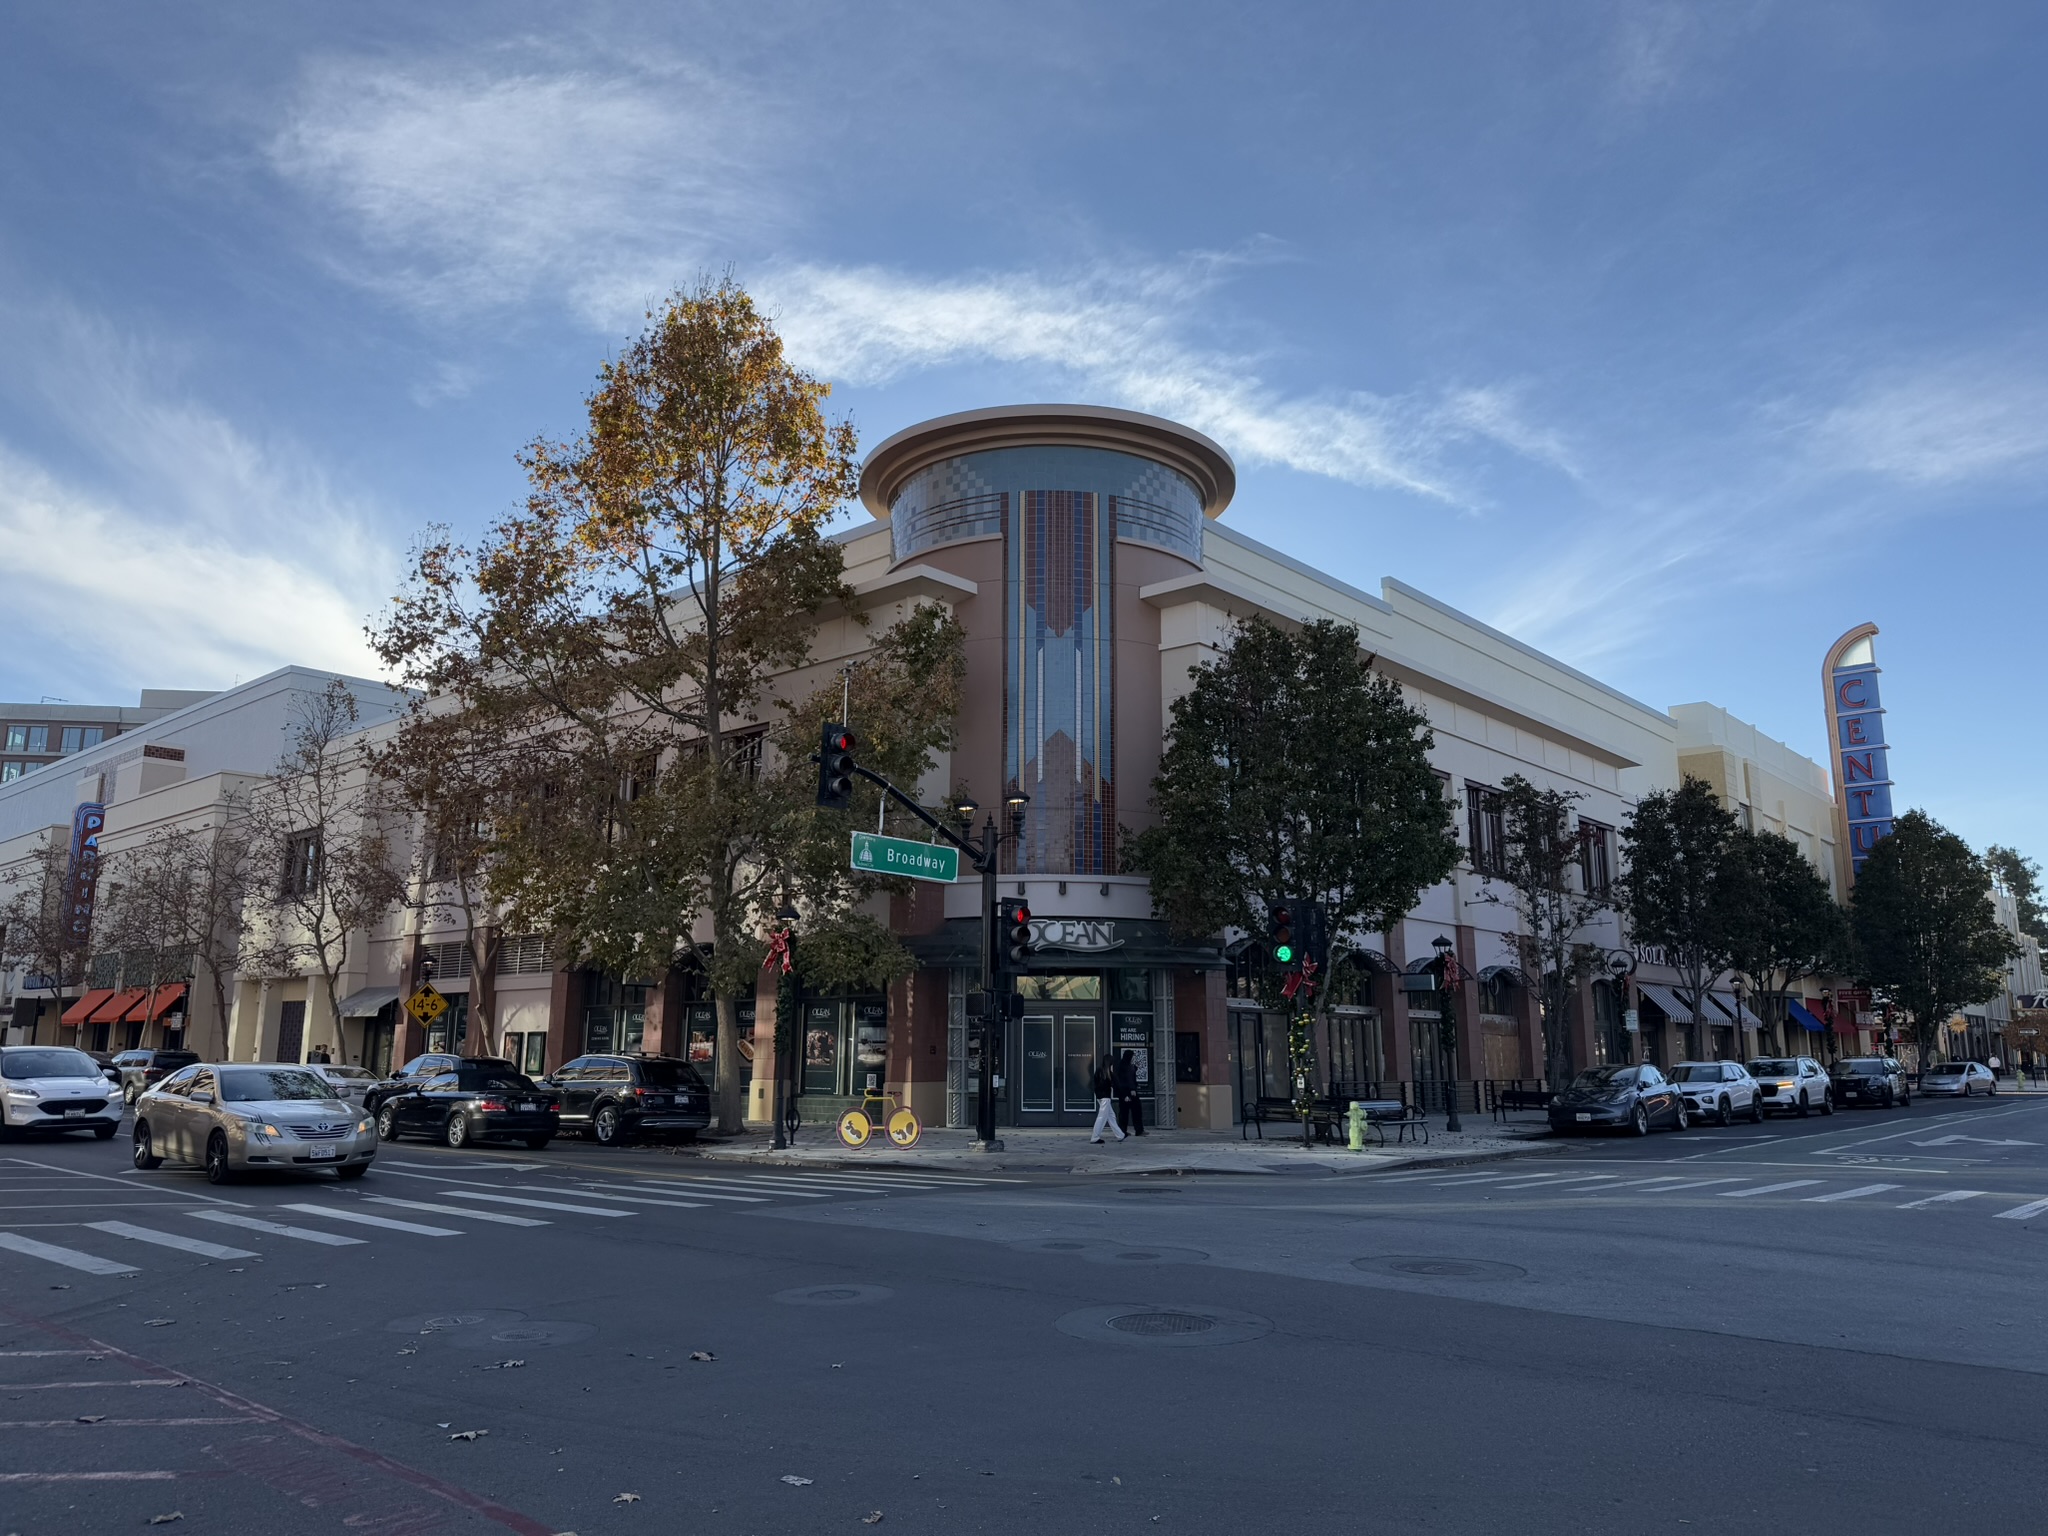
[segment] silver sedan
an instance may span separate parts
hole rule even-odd
[[[241,1171],[312,1172],[333,1169],[342,1180],[362,1177],[376,1153],[377,1139],[373,1122],[332,1088],[321,1075],[295,1064],[217,1064],[188,1066],[144,1092],[135,1103],[133,1162],[138,1169],[156,1169],[167,1160],[203,1166],[210,1183],[222,1183]]]

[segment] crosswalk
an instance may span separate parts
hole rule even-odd
[[[1956,1189],[1927,1193],[1894,1182],[1831,1185],[1832,1181],[1818,1177],[1792,1179],[1746,1175],[1695,1177],[1682,1174],[1628,1177],[1619,1174],[1533,1173],[1523,1170],[1449,1174],[1423,1171],[1388,1176],[1381,1182],[1432,1191],[1465,1192],[1488,1198],[1513,1192],[1535,1200],[1552,1193],[1572,1201],[1621,1194],[1637,1200],[1696,1194],[1704,1199],[1782,1199],[1809,1204],[1878,1206],[1905,1211],[1937,1209],[1979,1200],[1998,1201],[2001,1193],[1979,1189]],[[2048,1215],[2048,1199],[2006,1193],[2002,1198],[2022,1202],[2001,1208],[1982,1207],[1984,1214],[2000,1219],[2025,1222]]]
[[[363,1248],[378,1239],[437,1241],[505,1228],[545,1228],[564,1222],[601,1226],[638,1218],[670,1219],[670,1212],[733,1212],[818,1201],[984,1189],[1027,1181],[996,1176],[824,1170],[735,1168],[637,1178],[584,1176],[575,1169],[541,1164],[379,1162],[372,1177],[391,1192],[305,1186],[308,1197],[263,1206],[257,1215],[247,1205],[151,1203],[150,1218],[38,1221],[42,1236],[0,1228],[0,1254],[100,1276],[136,1276],[152,1251],[212,1262],[260,1260],[272,1247]]]

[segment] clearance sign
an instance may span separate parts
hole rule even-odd
[[[1836,797],[1845,824],[1852,871],[1858,873],[1877,842],[1893,830],[1892,784],[1872,641],[1878,627],[1866,624],[1847,633],[1830,650],[1823,673],[1827,691]]]

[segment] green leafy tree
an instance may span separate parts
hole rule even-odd
[[[1619,883],[1622,909],[1634,943],[1661,946],[1680,978],[1679,991],[1697,1021],[1707,1017],[1705,1000],[1713,982],[1733,961],[1722,894],[1726,862],[1739,823],[1706,782],[1688,775],[1677,790],[1658,790],[1644,796],[1630,814],[1620,834],[1628,868]]]
[[[1891,833],[1874,847],[1857,878],[1850,909],[1866,978],[1908,1009],[1923,1066],[1932,1061],[1944,1025],[1959,1008],[1995,997],[2003,986],[2005,964],[2017,953],[2017,946],[1998,921],[1991,891],[1991,871],[1962,839],[1916,809],[1898,818]]]
[[[1263,931],[1268,901],[1307,899],[1322,903],[1333,954],[1391,927],[1456,866],[1459,854],[1450,807],[1427,755],[1434,741],[1425,718],[1359,648],[1356,629],[1326,620],[1290,632],[1258,618],[1241,625],[1223,655],[1192,670],[1192,687],[1173,704],[1170,734],[1151,793],[1156,823],[1125,841],[1125,863],[1150,875],[1154,907],[1183,937],[1208,937],[1228,928]],[[1317,989],[1318,1015],[1330,990]],[[1281,1006],[1276,984],[1268,1005]]]
[[[1985,853],[1984,860],[1996,880],[2012,894],[2017,908],[2021,931],[2039,941],[2048,942],[2048,916],[2041,904],[2041,871],[2039,863],[2009,846],[1993,845]]]
[[[1589,923],[1612,903],[1608,892],[1588,887],[1582,835],[1575,807],[1583,797],[1579,792],[1540,788],[1519,774],[1505,778],[1495,796],[1502,815],[1503,844],[1497,866],[1483,890],[1483,900],[1512,904],[1519,922],[1515,942],[1520,966],[1536,991],[1543,1024],[1545,1076],[1552,1089],[1561,1088],[1571,1072],[1567,1022],[1571,1001],[1581,984],[1599,971],[1604,951],[1583,936]]]
[[[1835,901],[1827,883],[1791,840],[1772,832],[1737,828],[1731,833],[1721,875],[1718,917],[1731,969],[1743,978],[1766,1018],[1779,1011],[1798,981],[1807,976],[1855,973],[1854,943],[1846,912]]]

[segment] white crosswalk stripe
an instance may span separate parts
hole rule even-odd
[[[1616,1175],[1601,1174],[1569,1178],[1559,1178],[1552,1176],[1553,1182],[1546,1184],[1544,1188],[1559,1188],[1586,1183],[1611,1181]],[[1497,1190],[1516,1189],[1532,1187],[1535,1181],[1531,1180],[1497,1185]],[[1587,1193],[1592,1191],[1581,1191]]]
[[[1997,1213],[1996,1219],[2028,1220],[2048,1210],[2048,1199],[2041,1199]]]
[[[288,1203],[282,1209],[316,1216],[323,1219],[348,1222],[377,1228],[433,1237],[450,1237],[462,1235],[459,1230],[428,1225],[310,1203]]]
[[[1721,1191],[1720,1198],[1744,1198],[1782,1192],[1787,1190],[1817,1185],[1822,1181],[1811,1179],[1799,1179],[1786,1181],[1744,1189]]]
[[[276,1223],[236,1213],[209,1210],[188,1212],[191,1217],[326,1246],[353,1246],[362,1244],[363,1239]]]
[[[744,1195],[700,1187],[702,1181],[682,1179],[670,1181],[630,1184],[590,1181],[578,1181],[575,1188],[580,1192],[603,1190],[639,1195],[684,1195],[696,1200],[738,1203],[769,1203],[771,1197],[766,1195]]]
[[[508,1195],[480,1190],[445,1188],[437,1192],[450,1198],[480,1200],[532,1208],[545,1209],[597,1217],[626,1218],[634,1216],[637,1212],[609,1209]]]
[[[466,1219],[504,1225],[530,1228],[551,1225],[546,1219],[526,1217],[504,1213],[472,1210],[457,1206],[401,1199],[394,1197],[372,1195],[365,1198],[376,1203],[401,1208],[446,1215],[456,1215]]]
[[[1684,1180],[1650,1192],[1661,1195],[1725,1184],[1743,1182],[1740,1177],[1730,1176],[1716,1178]]]
[[[1665,1192],[1650,1187],[1660,1185],[1683,1186],[1689,1182],[1684,1175],[1679,1175],[1622,1181],[1602,1190],[1585,1192],[1602,1194],[1625,1188],[1640,1188],[1649,1193],[1660,1193]]]
[[[1879,1183],[1803,1198],[1808,1203],[1829,1203],[1851,1200],[1896,1189],[1900,1186],[1887,1183]]]
[[[1942,1204],[1954,1203],[1980,1197],[1990,1192],[1974,1190],[1952,1190],[1902,1204],[1898,1209],[1917,1209]]]
[[[112,1220],[87,1223],[92,1229],[128,1239],[156,1245],[213,1259],[246,1259],[260,1256],[254,1252],[211,1243],[198,1239],[130,1224],[126,1222]]]
[[[714,1185],[723,1189],[771,1189],[774,1194],[807,1199],[830,1199],[833,1195],[828,1191],[773,1188],[753,1181],[736,1178],[690,1175],[685,1178],[692,1185],[701,1184]]]
[[[889,1189],[942,1188],[949,1187],[942,1185],[921,1185],[913,1180],[882,1179],[875,1176],[849,1175],[777,1174],[755,1176],[750,1182],[761,1187],[792,1189],[853,1189],[863,1192],[882,1192]]]
[[[1501,1180],[1517,1176],[1512,1174],[1500,1172],[1491,1173],[1456,1175],[1441,1178],[1431,1175],[1414,1175],[1415,1178],[1432,1180],[1433,1187],[1451,1187],[1459,1185]]]
[[[603,1192],[580,1186],[570,1192],[581,1198],[681,1209],[707,1209],[701,1201],[687,1201],[663,1198],[658,1195],[623,1195]]]
[[[11,1232],[0,1231],[0,1247],[76,1270],[101,1275],[137,1273],[137,1267],[76,1250],[27,1238]]]

